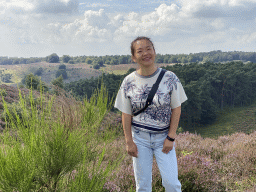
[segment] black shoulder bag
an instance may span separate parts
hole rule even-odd
[[[145,107],[140,110],[139,111],[134,113],[133,115],[136,116],[142,112],[145,111],[145,110],[148,106],[152,104],[153,98],[155,94],[158,89],[158,87],[166,71],[165,69],[162,69],[156,81],[152,87],[152,88],[149,94],[148,95],[148,96]]]

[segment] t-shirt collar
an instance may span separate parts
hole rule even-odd
[[[158,69],[152,74],[148,76],[143,76],[137,73],[137,71],[135,71],[135,75],[142,78],[150,78],[155,76],[160,70],[160,68],[156,68]]]

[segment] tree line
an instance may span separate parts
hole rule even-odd
[[[55,53],[54,53],[46,57],[19,58],[0,57],[0,65],[22,64],[26,64],[40,62],[45,61],[51,63],[70,63],[68,64],[84,63],[91,64],[96,70],[105,64],[110,65],[129,64],[132,63],[131,55],[117,55],[95,56],[74,56],[64,55],[60,57]],[[256,52],[248,52],[236,51],[222,52],[220,49],[215,51],[205,52],[185,54],[164,54],[166,55],[158,54],[156,56],[156,63],[183,63],[206,62],[227,62],[237,60],[243,61],[244,62],[249,61],[255,63],[256,61]]]
[[[195,63],[181,65],[179,64],[165,67],[166,69],[174,72],[179,78],[189,99],[182,105],[182,112],[180,124],[183,128],[190,128],[200,124],[206,124],[213,123],[217,116],[218,111],[222,110],[227,107],[237,107],[250,105],[256,99],[256,64],[251,62],[245,64],[241,61],[233,62],[219,63],[207,62],[203,64]],[[109,96],[115,98],[118,90],[125,76],[136,69],[131,68],[125,75],[105,74],[98,78],[84,79],[66,84],[64,85],[64,89],[71,92],[79,98],[90,97],[96,88],[100,86],[103,81],[109,93]]]

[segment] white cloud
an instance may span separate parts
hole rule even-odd
[[[182,11],[184,15],[191,16],[191,17],[208,18],[230,17],[240,17],[240,19],[251,19],[255,18],[256,3],[255,0],[192,0],[194,1],[188,0],[181,0]]]
[[[78,0],[57,0],[53,1],[49,0],[10,0],[0,2],[0,25],[8,34],[8,39],[11,43],[47,45],[53,47],[57,46],[68,47],[83,47],[85,44],[93,47],[94,43],[108,44],[114,44],[120,46],[125,43],[128,44],[134,37],[143,35],[151,37],[156,42],[174,45],[181,50],[192,48],[196,46],[200,47],[214,48],[226,44],[234,45],[239,43],[244,45],[244,42],[255,42],[256,37],[255,32],[256,30],[254,9],[256,9],[256,2],[251,0],[181,0],[181,4],[173,3],[168,5],[162,4],[153,11],[145,13],[136,12],[122,13],[109,13],[102,9],[95,11],[89,10],[85,11],[83,15],[63,13],[74,13],[78,5]],[[99,3],[86,4],[100,7],[104,5]],[[106,51],[108,48],[101,48]],[[249,17],[249,21],[244,19]]]
[[[25,14],[26,13],[49,13],[53,14],[64,13],[71,13],[78,10],[78,4],[79,6],[78,0],[53,0],[55,1],[49,0],[4,0],[0,2],[0,10],[9,10],[16,14],[21,13]]]
[[[81,3],[78,5],[85,5],[87,7],[109,7],[110,5],[109,4],[101,3]]]

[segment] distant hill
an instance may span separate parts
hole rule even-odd
[[[0,65],[0,71],[4,71],[4,73],[11,74],[12,76],[9,83],[4,82],[0,80],[0,84],[15,85],[21,82],[22,78],[23,78],[30,73],[35,74],[38,69],[42,67],[42,72],[40,76],[42,81],[43,81],[49,84],[52,80],[56,78],[56,73],[60,64],[61,63],[59,63],[38,62],[40,63],[23,64],[13,65]],[[84,64],[65,64],[68,77],[68,79],[64,80],[65,83],[69,83],[73,81],[76,81],[80,79],[89,79],[92,77],[97,77],[101,75],[102,73],[101,71],[91,68],[91,65],[83,63]]]

